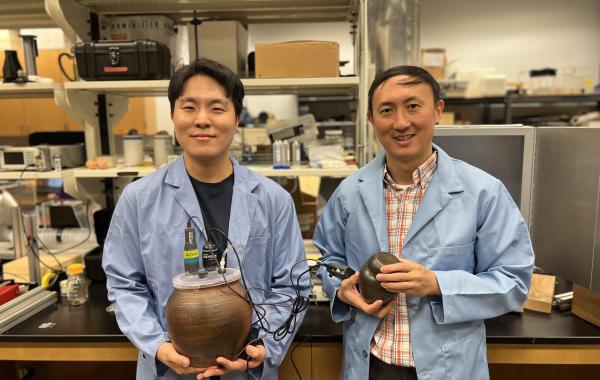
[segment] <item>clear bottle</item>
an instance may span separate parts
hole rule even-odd
[[[86,303],[88,299],[88,288],[89,282],[85,277],[82,263],[75,263],[67,266],[67,300],[70,305],[77,306]]]
[[[288,169],[290,168],[290,145],[288,141],[284,140],[281,144],[282,155],[281,153],[282,161],[281,168]]]
[[[292,144],[292,154],[291,152],[292,160],[292,166],[297,167],[301,166],[301,147],[299,142],[295,140]]]
[[[276,140],[273,144],[273,169],[277,169],[281,167],[282,158],[281,151],[281,142],[280,140]]]

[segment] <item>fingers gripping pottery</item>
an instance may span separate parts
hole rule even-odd
[[[246,290],[240,281],[240,272],[229,267],[225,273],[209,272],[208,276],[201,279],[196,276],[187,274],[180,274],[173,279],[174,290],[167,303],[166,314],[168,333],[177,351],[191,360],[191,366],[202,367],[213,365],[217,365],[216,358],[221,356],[232,360],[243,348],[246,343],[251,324],[252,314],[252,307],[246,299]],[[227,280],[229,287],[224,283],[223,274]]]
[[[372,255],[361,267],[359,281],[359,290],[364,299],[369,303],[371,303],[377,300],[381,300],[385,303],[393,298],[396,293],[390,292],[381,287],[381,283],[376,279],[376,275],[380,272],[380,268],[384,265],[399,263],[399,259],[395,256],[387,252],[379,252]]]

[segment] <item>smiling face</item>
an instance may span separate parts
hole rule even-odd
[[[432,153],[432,140],[436,123],[440,120],[444,105],[442,99],[435,103],[432,89],[429,85],[412,76],[400,75],[389,78],[384,82],[373,92],[372,111],[368,116],[371,123],[379,140],[385,148],[387,161],[390,166],[399,168],[410,173],[429,158]]]
[[[228,149],[236,132],[239,119],[236,115],[234,104],[231,99],[227,97],[224,87],[208,75],[193,75],[186,81],[181,96],[175,100],[172,116],[177,140],[185,152],[185,158],[192,160],[201,165],[213,164],[228,160]]]

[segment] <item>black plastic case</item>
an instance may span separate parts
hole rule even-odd
[[[77,43],[74,47],[78,72],[81,79],[90,80],[148,80],[169,79],[171,74],[170,52],[167,46],[159,42],[148,40],[124,41],[108,41],[86,42]]]

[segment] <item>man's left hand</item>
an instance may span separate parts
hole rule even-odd
[[[435,273],[422,265],[402,258],[400,263],[385,265],[381,267],[381,273],[377,274],[376,279],[381,282],[381,286],[386,290],[397,293],[404,293],[408,295],[421,297],[431,295],[439,295],[441,292]]]
[[[223,357],[216,358],[220,368],[211,368],[202,373],[198,374],[197,380],[208,378],[212,376],[221,376],[229,372],[236,371],[244,371],[247,369],[255,368],[262,364],[266,356],[266,348],[262,345],[253,346],[249,344],[246,348],[246,353],[250,360],[239,359],[231,361]]]

